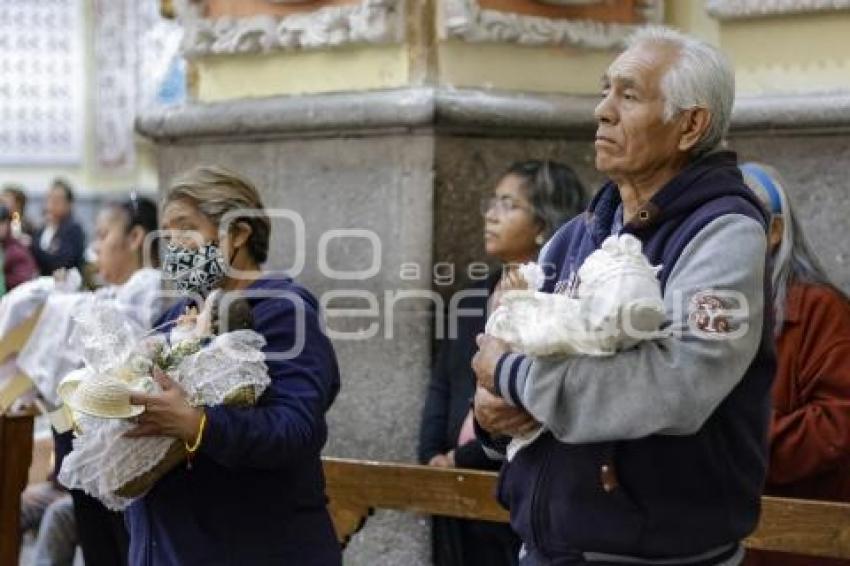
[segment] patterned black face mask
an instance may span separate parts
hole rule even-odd
[[[196,249],[189,248],[168,242],[162,263],[162,269],[165,279],[173,282],[179,290],[198,293],[205,297],[214,289],[220,285],[225,276],[226,260],[217,245],[212,243],[200,246]]]

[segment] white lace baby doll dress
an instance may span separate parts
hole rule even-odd
[[[127,438],[123,435],[135,426],[132,420],[114,415],[110,418],[74,410],[74,417],[79,433],[74,440],[74,450],[64,459],[58,479],[65,487],[80,489],[97,498],[110,509],[121,510],[143,493],[127,496],[127,486],[141,482],[149,488],[147,478],[165,459],[175,441],[172,437]],[[63,395],[63,386],[79,389],[98,380],[123,382],[131,389],[151,392],[160,390],[150,377],[153,362],[169,346],[171,352],[197,337],[191,332],[172,332],[170,347],[163,335],[149,336],[112,305],[105,304],[80,315],[71,342],[84,358],[86,366],[68,376],[59,387],[66,404],[75,398],[73,389]],[[252,404],[270,384],[263,348],[266,343],[264,337],[253,330],[241,329],[213,336],[207,344],[188,350],[169,371],[169,376],[185,390],[189,404],[193,406],[211,406],[231,403],[234,394],[243,399],[247,390]]]
[[[635,346],[642,340],[656,337],[665,318],[660,286],[657,276],[660,267],[653,267],[642,253],[642,245],[636,237],[628,235],[607,237],[600,248],[587,258],[578,271],[578,282],[574,296],[545,293],[534,290],[514,290],[505,292],[498,307],[488,319],[484,332],[507,342],[513,351],[537,357],[608,356]],[[513,438],[508,448],[507,456],[510,461],[520,449],[534,441],[545,429],[541,427],[527,436]],[[520,269],[530,288],[539,289],[542,283],[541,272],[535,264],[528,264]]]

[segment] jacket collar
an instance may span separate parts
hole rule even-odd
[[[764,222],[768,222],[758,198],[746,187],[737,165],[737,155],[731,151],[715,151],[692,162],[658,191],[649,201],[642,206],[623,229],[643,239],[650,235],[663,223],[677,217],[686,215],[709,201],[725,196],[736,196],[751,202],[762,215]],[[621,201],[617,185],[608,180],[589,204],[588,229],[598,245],[609,235],[615,212]]]

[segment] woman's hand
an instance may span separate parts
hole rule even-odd
[[[451,468],[455,467],[454,454],[454,450],[451,450],[445,454],[438,454],[431,458],[431,459],[428,463],[429,466],[447,468]]]
[[[528,290],[529,286],[527,281],[519,270],[517,266],[509,266],[506,272],[503,276],[500,282],[500,287],[502,291],[519,290]]]
[[[131,404],[144,406],[145,410],[137,419],[138,425],[126,433],[126,437],[165,436],[170,436],[190,443],[194,442],[198,433],[203,412],[202,409],[193,407],[187,402],[185,391],[164,372],[154,367],[153,376],[164,392],[157,394],[147,394],[135,393],[131,395]]]
[[[516,290],[528,290],[529,286],[527,282],[516,266],[507,266],[490,299],[492,309],[494,309],[500,306],[502,297],[505,292]]]

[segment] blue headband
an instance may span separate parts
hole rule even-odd
[[[771,178],[762,168],[752,163],[748,163],[740,166],[741,170],[755,178],[766,191],[771,204],[770,208],[772,214],[781,214],[782,212],[780,191]]]

